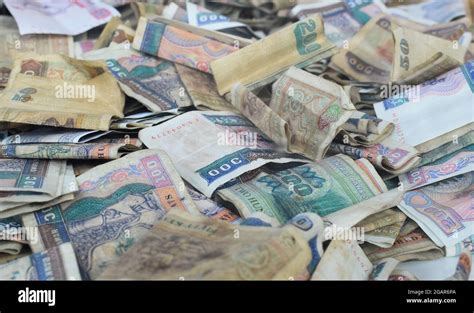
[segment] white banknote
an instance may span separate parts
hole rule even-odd
[[[114,16],[120,16],[120,13],[113,7],[96,0],[80,1],[48,0],[5,0],[4,2],[16,21],[21,35],[28,34],[36,34],[40,33],[49,34],[77,35],[107,22]]]
[[[233,112],[199,111],[192,111],[172,119],[163,124],[141,130],[139,134],[140,140],[150,149],[156,148],[165,150],[170,156],[175,166],[182,177],[202,193],[208,197],[220,186],[232,179],[269,162],[282,163],[306,160],[298,156],[286,153],[244,117]]]
[[[415,146],[473,122],[474,84],[474,59],[463,65],[444,74],[434,79],[413,87],[396,97],[374,104],[374,108],[378,118],[395,124],[394,139],[410,145]]]

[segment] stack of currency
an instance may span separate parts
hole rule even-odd
[[[40,252],[34,253],[29,256],[24,256],[0,265],[0,279],[3,280],[58,280],[80,280],[81,276],[78,268],[74,251],[70,243],[66,243]]]
[[[78,189],[72,165],[68,165],[65,160],[33,159],[21,159],[0,159],[0,167],[2,174],[0,181],[0,199],[2,199],[0,206],[0,217],[8,217],[37,210],[43,208],[48,207],[62,201],[69,200],[74,198],[74,193]]]
[[[5,43],[0,50],[0,280],[121,280],[125,279],[206,280],[472,280],[474,164],[474,1],[419,0],[410,2],[381,0],[279,1],[275,0],[203,1],[154,0],[50,1],[0,0],[0,39]]]

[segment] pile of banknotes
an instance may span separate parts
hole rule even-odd
[[[468,0],[335,0],[143,1],[123,0],[77,1],[0,0],[0,239],[0,280],[456,280],[471,280],[474,230],[474,1]]]

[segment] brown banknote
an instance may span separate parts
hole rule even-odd
[[[175,64],[178,73],[182,83],[183,83],[189,96],[192,100],[194,106],[199,109],[208,110],[216,110],[231,111],[235,109],[225,98],[219,95],[215,82],[212,76],[208,74],[180,64]]]
[[[232,94],[232,103],[239,110],[268,136],[291,152],[299,153],[313,160],[318,160],[322,159],[332,141],[342,126],[350,117],[354,108],[348,97],[340,86],[324,79],[294,67],[287,71],[273,84],[272,97],[268,106],[256,97],[243,86],[234,88]]]
[[[35,52],[39,54],[61,53],[73,57],[74,55],[74,44],[72,36],[58,35],[38,34],[20,35],[15,21],[11,16],[0,15],[0,41],[3,43],[0,46],[0,90],[6,87],[13,65],[13,59],[17,52]]]
[[[47,126],[101,130],[108,130],[112,117],[123,117],[124,97],[116,81],[111,74],[104,70],[105,64],[101,62],[76,60],[63,55],[40,55],[28,53],[20,55],[16,58],[9,82],[7,87],[0,96],[0,121]]]
[[[407,84],[416,85],[436,77],[460,65],[464,62],[464,58],[467,48],[455,42],[405,28],[398,28],[393,31],[395,47],[391,80],[400,84]]]
[[[216,81],[219,93],[223,95],[231,91],[234,84],[238,83],[252,89],[263,86],[276,80],[287,70],[293,66],[303,68],[317,61],[331,56],[338,50],[325,36],[321,16],[314,16],[288,26],[283,29],[236,52],[216,60],[210,64]]]
[[[302,272],[312,259],[309,245],[294,226],[288,226],[280,228],[251,226],[239,226],[206,217],[195,216],[176,210],[172,210],[137,243],[113,265],[102,274],[98,279],[186,280],[290,280]]]
[[[444,252],[442,248],[437,246],[421,229],[417,229],[406,235],[399,236],[392,247],[387,248],[383,248],[367,243],[362,246],[369,259],[373,262],[380,260],[384,258],[391,257],[398,259],[399,261],[416,260],[430,260],[439,258],[444,256]]]
[[[373,18],[366,24],[356,34],[349,42],[347,48],[342,50],[341,53],[335,55],[331,60],[330,64],[350,77],[361,82],[369,82],[388,83],[390,80],[394,50],[393,35],[391,29],[393,22],[388,15],[380,15]]]

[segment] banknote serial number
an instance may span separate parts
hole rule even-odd
[[[409,295],[419,295],[417,296],[426,295],[454,295],[456,294],[456,290],[452,289],[426,289],[420,290],[422,289],[409,289],[408,292]]]

